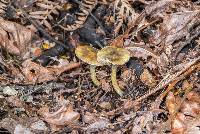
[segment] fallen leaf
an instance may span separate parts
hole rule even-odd
[[[136,79],[135,76],[134,71],[130,69],[123,71],[121,75],[121,79],[122,78],[124,82],[128,82],[130,80],[134,81]]]
[[[31,84],[44,82],[54,80],[58,78],[56,77],[62,73],[62,72],[67,71],[69,70],[80,66],[80,63],[75,63],[63,64],[60,66],[44,67],[34,62],[33,62],[29,59],[28,59],[22,63],[22,71],[25,77],[25,82]]]
[[[199,104],[195,102],[188,101],[184,101],[183,104],[182,104],[180,109],[183,114],[188,115],[195,117],[198,117],[200,114],[200,104]]]
[[[88,123],[92,123],[96,118],[94,114],[92,113],[86,112],[83,116],[83,122]]]
[[[74,111],[72,105],[66,106],[67,105],[63,105],[60,109],[53,113],[49,113],[49,112],[48,108],[43,108],[39,110],[40,114],[45,118],[43,119],[51,125],[55,127],[62,128],[67,125],[69,125],[73,123],[76,123],[80,117],[80,114],[79,113]]]
[[[105,81],[107,80],[101,79],[101,81],[102,89],[106,92],[112,91],[111,90],[111,86],[110,86],[109,82]]]
[[[28,47],[26,46],[30,46],[31,40],[33,36],[34,35],[32,31],[26,28],[25,27],[14,22],[2,20],[0,20],[0,47],[2,47],[6,49],[9,53],[18,55],[22,55],[26,53]]]
[[[145,68],[143,72],[140,76],[140,78],[143,83],[150,87],[155,87],[156,85],[156,80],[155,79],[150,72],[146,69]]]
[[[148,50],[142,47],[136,46],[132,47],[126,47],[124,48],[130,51],[132,57],[134,57],[146,59],[150,56],[151,56],[156,59],[160,58],[159,57],[157,54],[153,54],[155,53],[150,50]]]
[[[197,11],[193,11],[179,12],[171,14],[168,16],[164,17],[163,26],[164,27],[166,32],[167,32],[167,36],[165,35],[163,36],[166,36],[165,41],[166,46],[170,45],[176,40],[180,39],[185,36],[189,33],[188,29],[192,24],[189,25],[189,23],[190,23],[196,19],[197,21],[199,12],[197,9]]]
[[[111,109],[111,103],[109,102],[102,102],[98,105],[102,108],[105,109]]]
[[[187,127],[184,122],[185,120],[185,115],[181,113],[177,113],[174,119],[172,119],[172,125],[171,123],[172,130],[172,134],[184,134],[187,129]]]
[[[189,101],[196,102],[200,104],[200,96],[197,92],[193,91],[192,91],[187,94],[187,98]]]
[[[177,109],[176,101],[175,97],[172,92],[169,92],[167,97],[166,100],[166,106],[168,110],[170,115],[172,115],[176,113],[176,107]]]

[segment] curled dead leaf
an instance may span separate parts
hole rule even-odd
[[[27,46],[30,45],[30,42],[33,36],[33,32],[30,30],[14,22],[2,20],[0,20],[0,47],[2,47],[6,49],[9,53],[13,54],[20,55],[24,54],[27,50]]]
[[[40,112],[44,118],[45,121],[53,125],[59,126],[63,126],[68,125],[71,123],[76,123],[79,118],[80,118],[80,114],[79,113],[74,111],[72,105],[66,106],[67,105],[63,105],[60,109],[53,113],[49,113],[48,109],[46,108],[40,109]]]
[[[39,83],[54,80],[56,79],[58,75],[59,75],[63,72],[80,66],[80,63],[74,63],[64,64],[60,66],[44,67],[31,61],[30,58],[22,63],[22,71],[25,77],[25,82],[31,84],[38,82]]]

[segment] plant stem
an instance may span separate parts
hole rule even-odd
[[[95,70],[96,66],[94,65],[90,65],[90,68],[91,78],[93,82],[96,86],[100,86],[101,83],[100,83],[96,77],[96,74]]]
[[[123,96],[123,92],[120,88],[117,82],[116,76],[117,70],[117,66],[116,65],[112,65],[112,68],[111,79],[114,90],[121,96]]]

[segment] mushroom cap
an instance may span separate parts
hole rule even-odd
[[[130,57],[130,52],[127,50],[123,48],[120,48],[112,46],[108,46],[106,47],[105,47],[97,52],[97,61],[102,64],[109,64],[118,65],[122,65],[129,61]]]
[[[79,46],[75,49],[75,53],[78,58],[87,63],[91,65],[100,66],[102,65],[97,61],[97,52],[98,50],[88,45],[81,45]]]

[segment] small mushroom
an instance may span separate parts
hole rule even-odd
[[[109,46],[105,47],[97,52],[97,61],[102,64],[108,64],[106,65],[112,64],[112,68],[111,79],[113,87],[117,93],[121,96],[123,95],[123,91],[120,88],[117,82],[116,75],[117,69],[117,65],[122,65],[129,61],[130,57],[130,52],[127,50],[122,48],[118,48],[113,46]]]
[[[78,58],[87,63],[90,64],[90,68],[91,78],[94,84],[98,86],[100,85],[100,83],[96,77],[96,73],[95,70],[96,66],[101,66],[101,64],[97,62],[97,49],[94,48],[90,46],[86,45],[82,45],[78,46],[75,50],[75,53]]]

